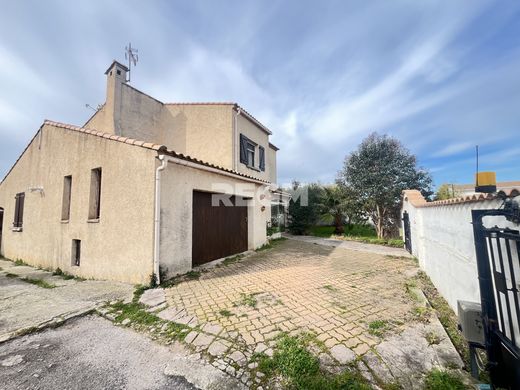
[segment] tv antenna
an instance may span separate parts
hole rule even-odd
[[[128,46],[125,46],[125,59],[128,60],[128,70],[129,68],[128,74],[128,78],[127,82],[130,82],[131,67],[133,63],[134,67],[135,67],[138,61],[138,49],[134,48],[131,47],[131,43],[129,43]]]

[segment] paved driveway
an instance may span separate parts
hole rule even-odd
[[[404,388],[414,388],[415,377],[435,366],[449,365],[461,366],[461,361],[435,316],[421,321],[416,321],[417,303],[406,290],[405,283],[417,270],[417,264],[410,258],[391,255],[353,250],[290,239],[277,244],[276,248],[258,252],[236,262],[211,269],[203,273],[198,280],[187,281],[165,290],[168,307],[159,314],[162,318],[190,325],[194,329],[185,339],[198,350],[214,357],[213,364],[228,373],[241,377],[242,381],[249,384],[248,362],[254,352],[272,353],[276,336],[283,332],[294,334],[310,331],[328,351],[320,354],[320,360],[326,365],[344,365],[354,361],[365,362],[364,370],[369,369],[387,382],[397,380],[411,383]],[[435,334],[435,343],[427,342]]]
[[[54,276],[49,272],[26,266],[16,266],[13,262],[0,259],[0,342],[7,340],[18,334],[23,333],[34,328],[40,328],[51,324],[55,324],[93,309],[100,303],[117,299],[125,299],[131,297],[134,287],[128,284],[112,282],[86,280],[80,281],[73,279],[67,280],[60,276]],[[45,286],[54,288],[45,288],[28,282],[23,279],[47,283]]]

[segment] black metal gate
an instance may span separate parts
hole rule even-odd
[[[490,375],[493,386],[509,389],[520,389],[520,308],[519,304],[520,272],[520,234],[518,230],[496,227],[486,228],[483,223],[483,218],[490,216],[501,216],[511,220],[518,219],[517,211],[507,208],[499,210],[472,210],[472,216],[482,308],[482,313],[485,338],[485,347],[487,352]]]
[[[402,221],[403,219],[404,236],[405,246],[406,250],[410,253],[412,253],[412,248],[411,235],[410,224],[409,215],[407,211],[404,211]]]

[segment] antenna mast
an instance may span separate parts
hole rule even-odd
[[[131,68],[133,62],[134,67],[135,67],[138,61],[138,49],[134,48],[131,47],[131,43],[129,43],[125,48],[125,57],[128,61],[128,70],[129,68],[128,74],[128,78],[127,82],[130,82]]]

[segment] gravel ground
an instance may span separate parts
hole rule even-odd
[[[176,389],[198,389],[181,376],[166,376],[164,371],[170,361],[186,354],[182,347],[166,347],[155,343],[144,336],[127,329],[114,326],[108,321],[94,315],[89,315],[72,321],[59,328],[46,330],[42,332],[28,335],[0,344],[0,387],[5,390],[18,389]]]

